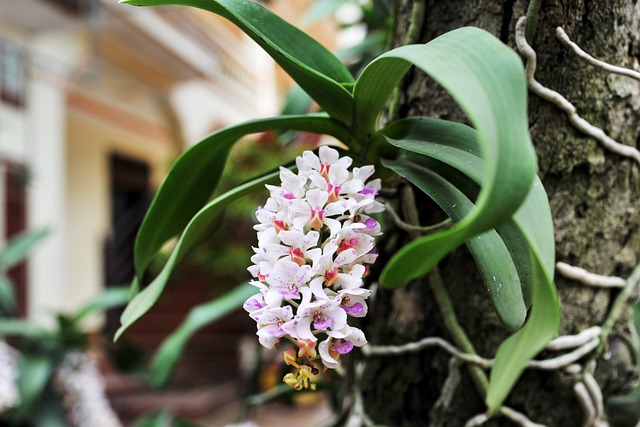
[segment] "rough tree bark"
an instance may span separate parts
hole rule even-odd
[[[539,172],[550,198],[556,231],[557,259],[602,274],[626,277],[640,260],[640,212],[637,201],[640,194],[639,166],[635,161],[604,151],[596,141],[580,134],[556,107],[530,94],[530,130],[539,158]],[[575,104],[580,114],[618,141],[637,147],[640,118],[639,82],[598,71],[581,62],[558,41],[555,35],[555,27],[561,25],[571,38],[594,56],[613,64],[637,69],[640,52],[639,30],[640,4],[637,0],[545,0],[540,10],[538,28],[533,45],[538,54],[537,80],[563,94]],[[463,426],[468,419],[486,409],[464,368],[462,378],[449,407],[435,406],[448,371],[449,357],[440,350],[428,349],[417,354],[368,359],[362,385],[365,412],[377,424],[396,426]],[[416,22],[420,42],[426,42],[451,29],[469,25],[482,27],[513,47],[515,21],[526,13],[528,0],[397,0],[394,40],[398,46],[406,40],[412,8],[424,2],[424,17]],[[448,337],[424,279],[397,291],[379,290],[370,318],[369,335],[372,344],[401,344],[429,336]],[[497,321],[471,256],[462,247],[440,264],[443,278],[453,300],[458,317],[480,355],[493,358],[497,346],[509,334]],[[574,378],[567,373],[527,371],[507,400],[509,406],[524,413],[535,422],[551,426],[580,426],[584,416],[573,393]],[[602,324],[616,291],[589,288],[556,275],[563,311],[562,335],[576,333],[590,326]],[[636,376],[629,340],[634,332],[629,329],[630,313],[628,308],[617,324],[602,358],[598,362],[595,376],[606,396],[627,391]],[[447,95],[421,73],[413,71],[406,79],[399,94],[397,116],[420,114],[465,121],[464,117]],[[433,204],[421,199],[421,220],[426,224],[435,222]],[[381,250],[381,263],[394,246],[389,238]],[[505,419],[494,419],[485,424],[492,426],[514,425]]]

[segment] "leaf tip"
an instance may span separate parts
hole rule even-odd
[[[380,276],[380,282],[381,286],[387,289],[395,289],[406,285],[407,281],[404,281],[398,278],[398,276],[393,274],[393,272],[389,272],[390,268],[388,267],[385,267]]]
[[[121,325],[114,335],[114,343],[122,336],[122,334],[141,316],[135,317],[130,314],[132,310],[132,301],[126,307],[120,317],[120,323]]]
[[[126,325],[122,325],[116,332],[114,335],[113,341],[114,343],[117,342],[126,329]]]
[[[385,288],[391,288],[392,286],[390,282],[392,281],[388,273],[388,269],[386,266],[381,273],[379,279],[380,285]]]

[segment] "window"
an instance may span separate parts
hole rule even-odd
[[[18,47],[11,45],[0,46],[0,99],[4,102],[19,107],[24,106],[26,94],[26,64],[25,55]]]

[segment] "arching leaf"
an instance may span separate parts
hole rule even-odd
[[[153,359],[151,371],[151,378],[154,385],[159,386],[164,385],[169,378],[188,340],[200,329],[214,322],[241,307],[245,300],[256,293],[256,289],[248,284],[242,284],[225,294],[210,301],[195,307],[190,311],[181,325],[163,341]]]
[[[461,172],[477,184],[469,191],[464,190],[471,186],[455,180],[455,176],[446,176],[472,200],[476,199],[485,167],[480,155],[476,130],[463,124],[439,119],[422,117],[411,117],[396,122],[381,131],[387,142],[398,148],[443,162]],[[532,269],[532,261],[528,243],[520,230],[520,226],[515,221],[527,221],[529,217],[540,218],[549,210],[543,206],[538,208],[527,201],[533,196],[529,195],[514,217],[497,226],[496,230],[506,245],[517,269],[521,284],[526,306],[531,305]],[[545,246],[551,249],[543,252],[546,264],[553,265],[555,257],[553,229],[550,216],[543,225]],[[545,194],[536,176],[532,190]],[[524,217],[527,211],[535,212],[532,216]]]
[[[499,318],[510,329],[515,330],[522,326],[526,315],[526,309],[519,280],[518,273],[508,250],[501,238],[495,230],[490,230],[467,240],[467,245],[475,260],[480,270]],[[383,161],[384,166],[388,167],[417,186],[436,202],[454,222],[458,222],[468,214],[473,208],[473,202],[461,191],[443,177],[434,172],[408,160],[403,159],[394,161],[388,160]]]
[[[25,231],[10,239],[6,246],[0,252],[0,269],[4,270],[12,267],[22,261],[35,246],[49,233],[49,229],[39,229],[41,230],[29,231]]]
[[[3,319],[0,323],[0,338],[7,336],[14,336],[32,338],[43,338],[52,336],[52,332],[27,320],[15,319]]]
[[[125,287],[113,287],[104,290],[99,296],[82,308],[72,317],[72,322],[78,322],[88,315],[94,312],[107,310],[121,306],[127,303],[129,299],[129,289]]]
[[[553,283],[550,274],[540,262],[540,258],[534,253],[534,267],[533,272],[536,283],[544,286],[534,286],[532,294],[532,308],[528,319],[523,328],[503,342],[499,348],[491,371],[489,387],[486,398],[486,402],[489,413],[495,413],[500,407],[524,369],[525,364],[544,348],[546,344],[555,336],[559,328],[561,319],[558,300],[555,288],[548,285]]]
[[[390,82],[397,81],[411,64],[418,66],[446,89],[466,113],[477,132],[477,137],[484,162],[483,181],[475,209],[455,226],[443,232],[417,239],[400,250],[388,263],[381,276],[381,284],[390,287],[398,287],[425,273],[450,251],[465,241],[508,220],[524,201],[535,175],[536,162],[528,131],[526,84],[521,62],[515,53],[487,32],[476,28],[464,28],[447,33],[425,45],[411,45],[395,49],[379,57],[366,68],[356,83],[354,97],[356,104],[355,120],[373,125],[393,86]],[[358,135],[363,129],[355,129]]]
[[[553,278],[555,255],[554,229],[548,200],[541,181],[536,177],[526,198],[512,219],[496,227],[500,236],[505,243],[522,279],[524,297],[530,292],[532,301],[530,314],[524,327],[502,344],[498,350],[492,372],[486,401],[490,411],[496,411],[500,406],[521,374],[524,367],[556,334],[560,325],[560,309]],[[479,185],[483,180],[483,163],[474,147],[476,139],[475,131],[463,125],[434,119],[415,119],[402,120],[384,130],[388,142],[399,148],[437,159],[460,171]]]
[[[278,182],[279,172],[274,172],[264,176],[248,182],[229,191],[214,199],[204,207],[192,218],[162,270],[154,280],[145,288],[133,297],[120,317],[121,325],[114,337],[116,341],[122,333],[152,307],[160,296],[166,285],[173,270],[180,260],[195,247],[208,237],[212,227],[226,208],[240,198],[257,190],[263,188],[265,184]]]
[[[242,137],[253,133],[274,130],[286,130],[291,129],[330,134],[346,142],[350,140],[349,131],[325,115],[315,115],[296,115],[276,117],[251,121],[218,131],[208,136],[185,152],[174,164],[156,194],[139,230],[135,243],[134,258],[138,278],[140,278],[153,258],[167,241],[181,232],[194,215],[202,208],[216,187],[222,173],[230,149]]]
[[[537,181],[524,204],[517,214],[520,229],[528,242],[533,261],[532,278],[533,276],[532,304],[529,316],[523,328],[503,342],[497,352],[493,368],[492,368],[486,402],[490,413],[497,411],[524,369],[525,364],[544,348],[549,341],[554,338],[560,328],[561,314],[557,292],[553,282],[555,242],[547,237],[554,232],[548,200],[541,183]]]
[[[14,293],[13,285],[9,278],[6,274],[0,272],[0,315],[5,316],[11,315],[16,312],[17,308],[15,292]]]
[[[48,357],[38,355],[24,354],[20,360],[19,373],[17,380],[17,385],[20,395],[20,405],[14,415],[16,420],[24,420],[28,418],[39,400],[52,374],[53,368],[53,361]]]

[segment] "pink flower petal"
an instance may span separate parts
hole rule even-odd
[[[353,348],[354,346],[352,342],[347,340],[337,340],[330,346],[341,354],[346,354],[350,352]]]

